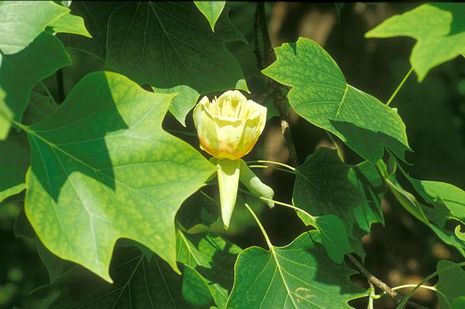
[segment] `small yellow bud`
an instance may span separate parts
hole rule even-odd
[[[249,153],[255,145],[265,126],[267,109],[253,101],[248,99],[237,90],[227,91],[218,98],[216,98],[210,102],[207,97],[203,97],[196,106],[193,113],[194,123],[196,127],[200,143],[200,148],[216,158],[215,162],[217,166],[217,170],[220,194],[221,212],[224,225],[226,229],[229,227],[230,220],[235,206],[240,175],[240,158]]]
[[[211,101],[206,97],[202,98],[195,108],[193,113],[194,123],[198,133],[200,144],[202,149],[217,158],[234,160],[239,159],[250,152],[256,143],[265,126],[267,109],[263,106],[251,100],[249,100],[240,92],[235,90],[233,91],[227,91],[218,98]]]

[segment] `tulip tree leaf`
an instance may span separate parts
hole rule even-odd
[[[378,193],[384,191],[383,185],[384,183],[377,170],[376,166],[367,161],[365,161],[350,169],[348,176],[351,182],[354,186],[359,188],[359,191],[362,195],[359,206],[354,209],[354,218],[359,228],[364,232],[370,232],[372,224],[379,223],[384,224],[384,220],[383,211],[381,207],[381,201],[382,193]]]
[[[235,58],[226,48],[224,44],[229,41],[241,39],[228,18],[220,19],[217,25],[217,33],[212,33],[207,21],[198,11],[192,2],[150,2],[128,2],[114,11],[109,19],[108,24],[106,59],[108,66],[140,83],[147,83],[158,88],[170,88],[181,85],[186,85],[201,93],[236,88],[247,90],[243,80],[243,76],[240,66]]]
[[[442,182],[433,181],[419,180],[409,177],[409,179],[412,183],[417,191],[427,202],[443,204],[445,206],[450,210],[450,216],[465,221],[465,191],[451,184]]]
[[[462,266],[453,262],[445,260],[442,260],[437,263],[438,281],[435,286],[438,291],[439,307],[447,309],[450,308],[461,308],[459,307],[454,307],[454,303],[461,298],[465,297],[465,271]]]
[[[80,35],[90,38],[92,37],[86,28],[84,21],[82,17],[70,14],[65,14],[54,20],[49,25],[55,33],[66,33]]]
[[[218,308],[225,308],[229,292],[232,286],[233,272],[234,263],[237,255],[241,250],[240,248],[220,237],[209,234],[203,234],[191,235],[178,230],[178,243],[177,247],[178,257],[178,261],[194,269],[204,281],[206,281],[211,294]]]
[[[411,65],[417,74],[419,82],[423,80],[427,74],[432,68],[456,57],[465,54],[465,23],[463,19],[465,12],[465,6],[461,3],[429,3],[417,7],[403,14],[393,16],[388,19],[373,29],[366,33],[366,38],[388,38],[401,36],[405,36],[413,38],[417,41],[411,53],[410,59]]]
[[[0,141],[0,202],[11,196],[19,193],[25,189],[25,177],[26,171],[29,166],[29,151],[26,139],[21,134],[10,134],[9,138],[4,141]]]
[[[280,83],[292,87],[288,94],[289,102],[293,109],[301,116],[311,123],[336,135],[363,158],[375,163],[381,158],[386,147],[402,158],[405,150],[409,148],[404,124],[396,110],[385,105],[374,97],[355,88],[347,83],[341,71],[335,62],[325,50],[312,40],[300,37],[296,43],[286,43],[275,49],[277,56],[277,60],[261,72]]]
[[[465,257],[465,241],[458,236],[452,231],[446,228],[447,219],[449,216],[449,210],[442,204],[436,204],[430,207],[419,202],[414,195],[409,192],[402,187],[394,176],[392,176],[388,179],[386,179],[386,183],[395,197],[404,208],[416,218],[427,226],[445,243],[456,248]],[[415,187],[417,187],[419,181],[410,177],[405,173],[404,173],[413,185]]]
[[[0,55],[0,85],[6,93],[5,103],[13,114],[16,121],[20,121],[25,110],[28,104],[33,87],[39,82],[59,69],[71,63],[70,59],[59,39],[48,33],[45,32],[40,35],[26,48],[17,54],[9,55]]]
[[[331,214],[339,218],[344,224],[346,235],[351,235],[354,222],[354,209],[361,204],[362,198],[361,194],[358,188],[351,183],[348,177],[349,167],[340,161],[336,151],[328,148],[318,148],[312,156],[308,156],[303,164],[297,167],[296,172],[296,178],[293,193],[293,199],[296,206],[315,216],[321,216]],[[344,230],[339,229],[342,235]],[[341,252],[342,257],[345,252]],[[338,260],[341,261],[341,255]],[[324,226],[331,226],[327,224]]]
[[[191,304],[201,307],[203,306],[205,307],[213,304],[213,298],[207,282],[195,269],[185,264],[183,268],[182,289],[182,294],[185,300]]]
[[[36,92],[32,92],[30,100],[28,107],[25,112],[23,118],[23,122],[26,124],[31,124],[42,120],[46,118],[58,109],[59,105],[55,102],[54,102],[53,98],[48,95],[43,95]]]
[[[215,25],[223,10],[226,3],[225,1],[194,1],[195,6],[196,6],[199,10],[207,19],[209,23],[212,30],[213,31],[214,31]]]
[[[162,130],[161,124],[173,95],[149,93],[125,77],[115,73],[97,72],[88,75],[75,86],[57,112],[45,120],[26,128],[32,155],[31,169],[27,176],[26,214],[36,233],[47,249],[61,258],[81,264],[106,280],[111,281],[108,270],[114,245],[118,238],[128,238],[142,243],[165,260],[177,271],[174,217],[181,203],[201,186],[215,170],[214,166],[189,145]]]
[[[65,14],[70,10],[51,1],[2,1],[0,4],[0,51],[4,54],[13,54],[19,52],[32,42],[45,28],[48,25],[56,19]]]
[[[155,256],[148,260],[143,253],[133,247],[116,249],[115,257],[112,263],[111,274],[114,279],[114,284],[110,284],[94,276],[80,267],[76,266],[66,272],[64,276],[56,280],[52,285],[61,292],[49,308],[58,308],[62,309],[73,308],[161,308],[191,308],[185,301],[181,293],[182,289],[182,278],[177,274],[162,260]]]
[[[228,308],[351,308],[346,302],[367,295],[362,289],[352,283],[349,278],[355,272],[346,266],[337,264],[329,260],[323,247],[313,242],[309,233],[304,233],[286,247],[272,247],[269,251],[256,247],[249,248],[240,253],[235,268],[235,280],[233,289],[228,302]]]
[[[170,105],[169,110],[178,121],[185,127],[185,119],[188,113],[195,105],[199,98],[199,94],[196,90],[184,85],[180,85],[169,89],[158,88],[154,88],[155,91],[161,93],[175,93],[176,95],[173,99]]]
[[[1,87],[0,89],[0,141],[6,139],[11,126],[11,120],[13,117],[13,113],[10,108],[6,105],[5,100],[5,93]],[[2,58],[0,55],[0,62]]]

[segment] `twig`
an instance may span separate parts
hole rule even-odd
[[[265,2],[258,2],[255,17],[254,29],[255,37],[255,49],[254,51],[260,68],[263,69],[276,60],[276,56],[272,47],[267,26],[265,10]],[[267,83],[269,87],[273,92],[274,104],[280,115],[282,133],[286,141],[287,147],[289,151],[289,158],[290,162],[293,166],[297,166],[299,163],[295,147],[290,130],[288,118],[288,112],[286,104],[286,100],[281,90],[281,86],[271,78],[267,78]],[[259,44],[259,33],[261,33],[263,45],[263,57],[260,53]]]
[[[399,304],[403,300],[403,296],[390,288],[387,284],[382,281],[368,271],[353,255],[349,254],[348,253],[348,257],[354,265],[360,272],[360,273],[364,275],[370,283],[376,286],[382,290]],[[409,300],[407,303],[413,308],[423,309],[428,308],[418,304]]]

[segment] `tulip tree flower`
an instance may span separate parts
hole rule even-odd
[[[247,166],[241,158],[252,150],[263,130],[265,125],[267,108],[247,98],[239,90],[228,91],[211,101],[205,95],[196,106],[193,113],[194,122],[199,138],[200,148],[214,157],[212,162],[216,163],[220,195],[221,212],[224,225],[227,230],[236,201],[239,179],[254,193],[271,199],[273,195],[273,190],[261,182]]]

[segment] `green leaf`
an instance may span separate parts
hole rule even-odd
[[[411,54],[410,59],[411,64],[417,74],[419,81],[422,81],[432,68],[465,53],[465,23],[462,18],[465,13],[465,6],[461,3],[432,3],[422,5],[405,13],[391,17],[370,31],[365,34],[366,38],[386,38],[402,36],[406,36],[414,38],[417,42],[414,47]]]
[[[409,149],[404,123],[395,109],[388,107],[374,97],[355,88],[347,83],[341,71],[329,54],[314,41],[300,37],[296,43],[286,43],[275,49],[278,60],[261,72],[280,83],[292,87],[288,94],[289,102],[292,107],[298,114],[311,123],[336,135],[363,158],[375,163],[382,157],[385,148],[388,148],[402,159],[405,150]]]
[[[48,25],[52,28],[55,33],[66,33],[80,35],[90,38],[92,37],[86,28],[84,21],[82,17],[70,14],[66,14],[53,21]]]
[[[442,182],[432,181],[419,180],[409,177],[409,179],[412,183],[418,192],[427,202],[443,204],[445,206],[449,209],[452,217],[465,221],[465,191],[451,184]]]
[[[180,85],[169,89],[158,88],[154,88],[155,92],[164,93],[175,93],[176,95],[173,99],[171,104],[169,110],[178,121],[185,127],[185,119],[190,110],[194,107],[197,102],[200,95],[196,90],[184,85]]]
[[[208,284],[202,276],[193,268],[187,265],[183,267],[182,293],[185,300],[191,304],[198,306],[207,306],[213,304],[213,299]]]
[[[217,25],[217,34],[212,33],[207,21],[201,16],[192,2],[154,2],[128,2],[114,11],[108,21],[108,28],[106,58],[108,66],[128,76],[139,83],[147,83],[158,88],[170,88],[181,85],[186,85],[201,93],[236,88],[247,90],[243,80],[243,76],[240,66],[234,57],[226,48],[224,44],[229,41],[241,39],[239,35],[232,26],[228,18],[221,19]]]
[[[14,115],[14,120],[21,121],[23,113],[28,104],[33,87],[43,79],[52,74],[59,69],[71,63],[70,59],[59,39],[48,33],[43,32],[26,48],[17,54],[2,56],[0,53],[0,85],[6,93],[5,103]]]
[[[66,14],[69,10],[66,8],[57,4],[52,1],[2,1],[0,4],[0,16],[2,16],[0,23],[0,51],[5,54],[14,54],[22,50],[28,45],[53,21],[61,16]]]
[[[77,266],[67,271],[65,276],[59,279],[52,285],[61,291],[58,297],[49,308],[58,308],[62,309],[71,308],[170,308],[191,308],[184,301],[182,295],[182,284],[181,277],[174,272],[165,262],[154,255],[149,262],[141,251],[133,248],[119,248],[112,263],[111,275],[115,278],[115,284],[108,284]]]
[[[25,189],[25,177],[26,171],[29,166],[29,151],[27,143],[24,136],[16,133],[17,134],[11,134],[7,141],[0,141],[0,202],[11,196],[19,193]]]
[[[439,301],[439,308],[454,308],[457,304],[454,305],[455,302],[459,300],[459,298],[465,297],[465,272],[460,265],[450,261],[444,260],[440,260],[437,265],[437,270],[439,279],[435,286],[439,293],[437,293]]]
[[[11,120],[14,116],[13,113],[10,108],[6,105],[5,100],[5,93],[1,87],[0,90],[0,141],[6,139],[8,135],[11,125]],[[0,57],[0,62],[2,59],[0,55]],[[1,66],[1,61],[0,64]]]
[[[215,25],[223,10],[226,3],[226,1],[194,1],[195,6],[199,9],[199,10],[207,19],[209,23],[212,30],[213,31],[214,31]]]
[[[225,308],[229,293],[233,283],[233,269],[237,254],[242,250],[239,247],[220,237],[209,234],[198,234],[194,235],[185,233],[178,231],[178,261],[195,269],[205,282],[207,282],[210,292],[213,297],[218,308]]]
[[[49,116],[58,109],[59,105],[55,103],[52,97],[48,95],[43,95],[37,92],[33,91],[31,95],[30,101],[28,106],[24,114],[23,119],[24,124],[32,124],[39,121],[43,120]]]
[[[81,264],[106,280],[111,281],[108,270],[114,245],[118,238],[127,238],[140,242],[163,258],[177,271],[174,217],[181,203],[201,186],[216,169],[190,145],[162,131],[161,124],[173,95],[157,94],[146,91],[122,75],[106,72],[97,72],[88,75],[75,86],[57,112],[45,120],[29,127],[25,127],[31,147],[32,158],[31,169],[27,176],[26,214],[39,238],[50,251],[61,258]]]
[[[272,247],[269,251],[256,247],[249,248],[240,253],[235,266],[235,283],[228,304],[228,308],[350,308],[347,301],[367,295],[362,289],[352,283],[348,278],[355,272],[346,266],[331,262],[322,247],[314,243],[308,233],[304,233],[288,246],[284,247]]]
[[[336,216],[332,215],[324,215],[322,216],[316,217],[316,226],[321,236],[321,242],[327,251],[328,256],[334,261],[338,263],[342,262],[345,254],[352,251],[349,241],[346,229],[343,222]]]
[[[378,193],[384,191],[383,184],[383,180],[379,174],[375,166],[368,161],[364,161],[353,168],[349,172],[349,179],[355,186],[359,188],[359,191],[362,195],[360,206],[356,207],[354,210],[354,218],[359,228],[364,232],[370,232],[372,224],[379,223],[384,224],[384,220],[383,211],[381,207],[381,201],[382,193]]]
[[[386,183],[390,189],[394,196],[405,209],[420,221],[426,225],[445,243],[454,247],[465,257],[465,241],[463,240],[454,233],[446,228],[447,219],[449,216],[449,210],[442,205],[443,204],[433,205],[435,207],[428,207],[420,203],[415,197],[415,196],[403,188],[395,178],[394,174],[388,179],[386,179]],[[412,183],[415,187],[415,181],[419,181],[409,177],[405,172],[404,174]]]
[[[295,205],[313,215],[318,216],[329,214],[335,215],[342,220],[348,232],[351,233],[353,222],[353,209],[361,204],[361,195],[358,189],[349,181],[348,177],[349,167],[341,162],[335,150],[327,148],[319,148],[310,156],[308,156],[303,164],[297,167],[296,172],[296,178],[293,193],[293,198]]]

